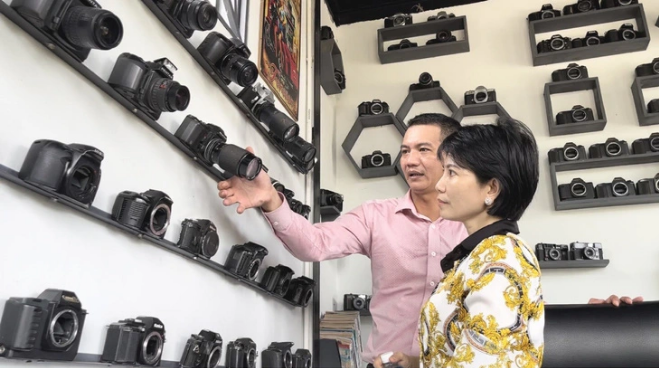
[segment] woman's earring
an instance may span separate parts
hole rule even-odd
[[[492,204],[492,201],[489,197],[485,199],[485,203],[488,207],[489,206]]]

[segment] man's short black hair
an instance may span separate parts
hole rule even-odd
[[[492,179],[496,179],[500,185],[500,193],[488,210],[488,214],[500,218],[518,221],[532,200],[537,188],[539,177],[539,161],[536,141],[530,129],[521,122],[508,118],[500,118],[496,124],[463,126],[460,130],[446,138],[438,150],[438,155],[442,160],[442,153],[450,157],[461,167],[473,171],[479,181],[482,185]]]
[[[435,125],[441,129],[441,140],[452,134],[461,128],[460,123],[456,120],[450,117],[443,114],[437,113],[427,113],[418,115],[411,119],[408,123],[408,127],[423,125]]]

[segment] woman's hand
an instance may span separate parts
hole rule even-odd
[[[414,357],[406,355],[401,352],[395,352],[389,358],[387,362],[383,362],[381,356],[378,356],[373,363],[374,368],[384,368],[386,363],[394,363],[391,366],[403,368],[415,368],[419,366],[419,362],[418,357]]]
[[[264,170],[261,171],[254,180],[250,181],[244,178],[234,176],[227,180],[219,182],[217,186],[219,191],[219,195],[223,200],[224,206],[230,206],[237,203],[237,213],[241,214],[249,208],[260,207],[266,212],[271,212],[281,206],[282,202],[268,175]],[[247,147],[246,150],[251,153],[255,153],[251,147]]]

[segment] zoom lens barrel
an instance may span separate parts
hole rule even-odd
[[[108,50],[118,46],[122,39],[123,35],[123,27],[119,18],[109,11],[92,7],[84,6],[73,6],[64,14],[61,24],[61,31],[68,42],[78,47],[104,50]]]

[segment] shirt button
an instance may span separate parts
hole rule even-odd
[[[430,286],[435,286],[435,283],[431,281],[430,284]]]
[[[276,226],[280,224],[278,222],[274,222],[273,225]]]
[[[432,251],[434,252],[431,252],[431,254],[434,258],[436,256],[436,252]]]
[[[436,225],[432,224],[434,225],[431,225],[431,228],[434,229],[436,228]]]

